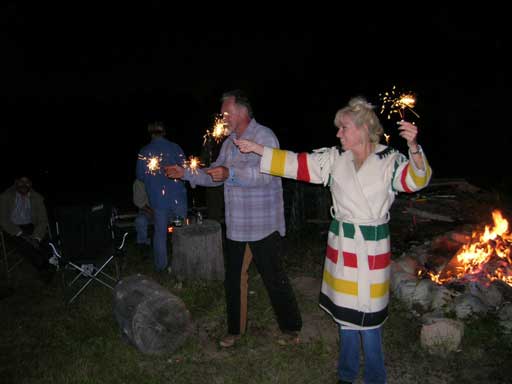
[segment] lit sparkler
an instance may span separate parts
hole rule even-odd
[[[416,101],[415,95],[411,92],[399,93],[396,90],[396,86],[393,86],[392,90],[379,95],[382,101],[382,104],[380,113],[382,114],[388,108],[388,113],[387,118],[390,119],[393,113],[398,113],[402,121],[405,116],[405,111],[407,110],[411,111],[417,118],[421,117],[412,109],[415,107]]]
[[[139,153],[138,158],[138,159],[146,161],[146,166],[148,170],[148,174],[149,173],[153,175],[157,173],[160,169],[160,163],[164,157],[160,154],[159,156],[151,156],[147,157],[140,154]]]
[[[191,172],[197,174],[197,172],[198,168],[204,165],[198,157],[193,156],[189,156],[189,158],[183,162],[183,167],[186,168],[190,169]]]
[[[229,130],[228,125],[225,119],[225,114],[219,114],[215,117],[213,126],[211,130],[207,130],[205,135],[202,137],[204,138],[203,145],[205,145],[209,138],[213,138],[217,144],[225,137],[229,135]]]

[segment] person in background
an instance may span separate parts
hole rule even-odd
[[[15,177],[14,184],[0,195],[0,226],[6,235],[6,241],[11,241],[39,272],[41,279],[46,283],[50,282],[54,274],[55,270],[49,263],[51,252],[48,243],[48,216],[43,196],[32,188],[32,182],[30,178],[25,172]]]
[[[151,244],[150,238],[148,236],[148,225],[153,222],[153,210],[150,206],[144,183],[136,178],[133,185],[133,203],[139,209],[135,219],[136,237],[136,246],[146,258]]]
[[[188,207],[187,194],[185,183],[179,180],[170,180],[164,173],[164,166],[179,164],[183,164],[185,157],[182,148],[177,144],[165,138],[166,128],[162,122],[148,123],[148,132],[151,137],[151,142],[140,150],[136,166],[136,178],[143,182],[148,195],[149,205],[153,210],[154,231],[153,240],[153,247],[154,265],[156,271],[164,271],[167,267],[168,261],[167,238],[168,234],[167,230],[169,222],[177,218],[186,219]]]
[[[272,130],[258,123],[253,117],[252,108],[247,97],[239,90],[224,93],[221,99],[221,112],[231,133],[223,143],[217,159],[207,168],[193,172],[178,165],[165,168],[167,176],[173,179],[188,180],[193,188],[197,185],[212,187],[224,184],[226,237],[225,250],[226,264],[225,287],[226,297],[228,334],[220,340],[220,347],[233,347],[246,330],[247,319],[248,269],[253,260],[266,287],[282,336],[283,342],[297,342],[302,325],[302,319],[294,293],[283,265],[281,250],[281,237],[285,235],[285,225],[281,178],[265,175],[259,172],[259,156],[252,154],[242,154],[234,144],[235,138],[247,138],[272,147],[278,147],[279,143]]]
[[[417,143],[418,128],[409,122],[399,121],[399,135],[406,140],[409,149],[408,158],[391,147],[379,144],[383,131],[382,127],[372,105],[363,98],[357,96],[335,114],[334,124],[338,128],[337,135],[341,142],[341,147],[325,148],[309,153],[295,153],[253,140],[249,141],[244,138],[235,142],[242,153],[255,153],[262,156],[260,166],[262,172],[312,183],[322,183],[330,188],[333,202],[331,213],[333,218],[329,231],[320,300],[320,306],[339,324],[340,344],[338,367],[339,383],[352,383],[358,377],[361,345],[364,353],[364,383],[386,383],[386,374],[382,345],[382,326],[388,315],[390,264],[389,210],[398,192],[415,192],[428,185],[432,172],[422,148]]]

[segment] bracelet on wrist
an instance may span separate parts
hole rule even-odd
[[[410,153],[410,154],[414,155],[422,153],[422,149],[420,145],[418,143],[417,148],[418,149],[414,152],[409,149]]]

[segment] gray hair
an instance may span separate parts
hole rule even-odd
[[[235,103],[236,105],[244,107],[247,111],[249,118],[253,119],[253,110],[248,97],[242,90],[237,89],[235,90],[230,91],[223,93],[223,94],[221,98],[221,102],[223,102],[230,98],[234,98]]]
[[[374,106],[367,101],[362,97],[355,97],[349,100],[348,105],[337,111],[334,121],[334,125],[338,128],[341,124],[341,120],[344,115],[350,115],[357,127],[367,125],[369,134],[370,143],[378,143],[384,131],[378,117],[374,111]]]

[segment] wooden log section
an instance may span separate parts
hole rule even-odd
[[[191,315],[182,300],[172,294],[166,289],[144,275],[138,274],[123,279],[114,287],[113,312],[124,337],[141,352],[147,354],[153,354],[172,353],[184,343],[192,330]]]
[[[174,228],[172,236],[172,251],[171,270],[173,275],[179,280],[194,280],[198,279],[213,280],[224,280],[224,264],[222,242],[222,232],[220,224],[216,221],[212,220],[203,220],[203,224],[195,224]]]

